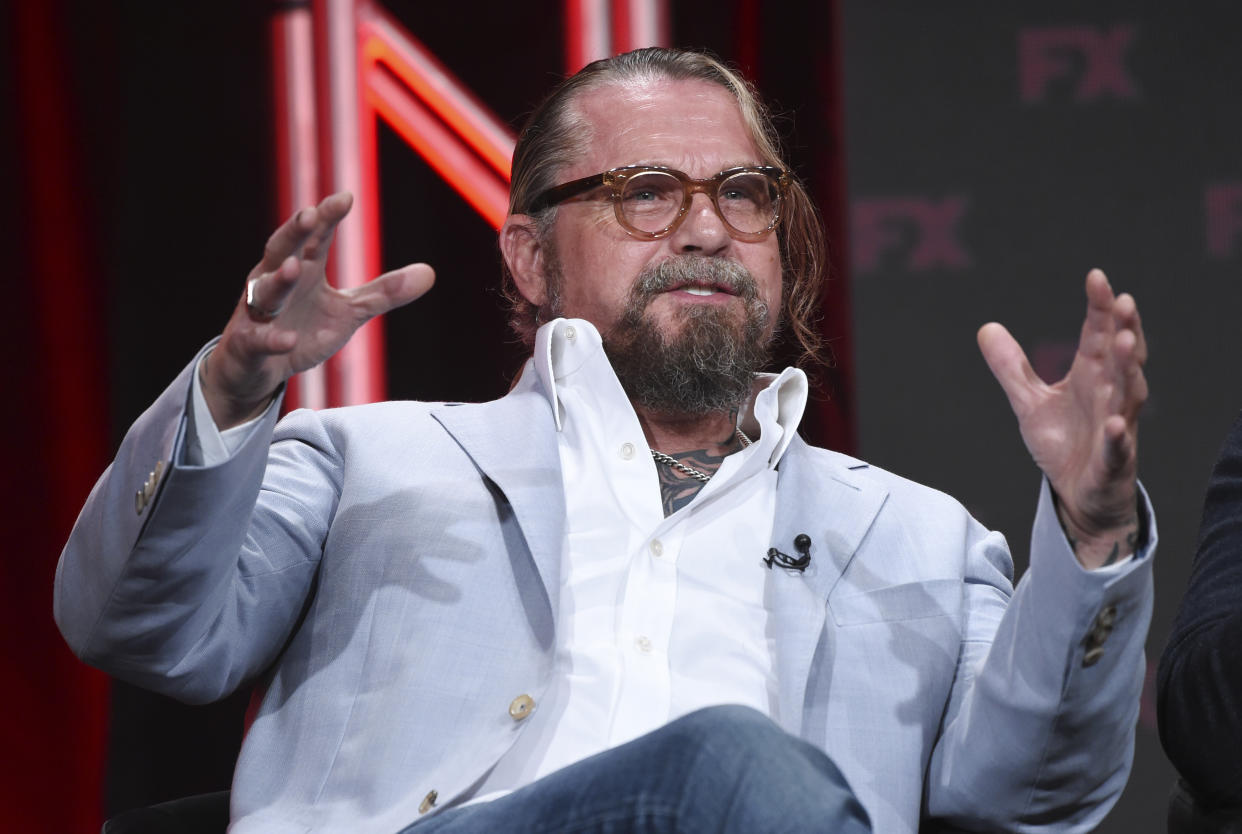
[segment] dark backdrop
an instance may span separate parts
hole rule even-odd
[[[978,353],[973,334],[982,323],[995,319],[1009,326],[1046,380],[1060,379],[1077,338],[1084,308],[1082,286],[1087,269],[1101,266],[1117,289],[1132,292],[1139,302],[1150,347],[1150,396],[1140,424],[1140,475],[1156,504],[1161,540],[1155,568],[1157,594],[1134,772],[1122,801],[1102,831],[1163,831],[1163,808],[1173,774],[1157,743],[1152,678],[1188,575],[1207,477],[1221,442],[1242,403],[1242,331],[1235,322],[1242,297],[1242,49],[1242,6],[1230,2],[1053,2],[928,4],[910,0],[881,3],[845,2],[845,70],[859,443],[865,458],[958,496],[982,522],[1007,534],[1020,570],[1025,568],[1038,479],[1006,401]]]

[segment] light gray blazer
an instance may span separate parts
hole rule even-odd
[[[270,415],[227,462],[208,468],[182,465],[191,364],[132,428],[83,509],[57,569],[55,615],[66,640],[83,659],[119,678],[192,702],[210,701],[257,680],[267,691],[238,761],[233,793],[234,832],[393,831],[452,802],[478,780],[534,721],[552,669],[565,504],[552,413],[533,372],[500,401],[463,405],[399,402],[291,415],[274,428]],[[1151,545],[1119,573],[1091,574],[1080,569],[1058,528],[1045,485],[1034,527],[1031,568],[1013,593],[1011,560],[1003,536],[984,529],[948,496],[798,439],[780,462],[773,545],[790,555],[799,532],[813,539],[809,570],[774,575],[778,720],[787,730],[823,748],[841,768],[882,834],[917,831],[921,817],[942,817],[973,828],[1012,831],[1087,831],[1100,821],[1124,785],[1131,760],[1151,602]],[[525,717],[510,706],[524,694],[536,705]]]

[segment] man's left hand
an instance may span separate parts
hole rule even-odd
[[[1035,461],[1048,478],[1058,503],[1058,515],[1079,561],[1088,569],[1110,564],[1134,552],[1140,532],[1137,508],[1137,417],[1149,389],[1143,372],[1147,349],[1135,300],[1128,294],[1115,295],[1104,273],[1094,268],[1086,278],[1087,311],[1074,361],[1064,380],[1048,385],[1035,373],[1020,346],[1002,324],[988,323],[978,331],[978,342],[985,359],[1009,399],[1025,443]]]

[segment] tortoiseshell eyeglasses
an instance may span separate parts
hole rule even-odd
[[[549,188],[535,198],[527,211],[532,214],[597,188],[607,188],[618,222],[632,236],[648,240],[660,239],[673,233],[689,212],[694,193],[705,193],[732,236],[745,242],[756,242],[770,234],[780,220],[784,194],[790,182],[788,172],[773,166],[747,166],[727,169],[708,179],[694,179],[678,170],[654,166],[625,166]]]

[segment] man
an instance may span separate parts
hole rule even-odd
[[[650,49],[592,65],[560,86],[532,117],[515,150],[511,213],[499,234],[519,329],[534,351],[512,393],[497,402],[473,405],[396,403],[290,416],[271,435],[282,382],[331,355],[362,322],[426,291],[432,270],[416,264],[344,293],[325,285],[322,261],[350,198],[334,194],[275,232],[220,340],[192,364],[136,425],[84,510],[58,572],[57,620],[79,655],[116,675],[188,700],[212,700],[263,674],[267,693],[239,760],[232,798],[236,831],[395,830],[416,819],[413,831],[785,830],[915,832],[926,819],[985,831],[1090,830],[1106,813],[1128,774],[1150,603],[1151,520],[1135,479],[1136,415],[1146,395],[1143,337],[1136,306],[1095,270],[1087,278],[1088,313],[1071,374],[1045,386],[999,324],[980,330],[980,347],[1013,404],[1026,443],[1046,477],[1033,537],[1031,570],[1014,593],[1007,545],[946,496],[796,438],[807,386],[800,370],[756,377],[781,326],[813,352],[808,318],[823,250],[807,196],[781,163],[767,118],[746,84],[717,62],[697,53]]]

